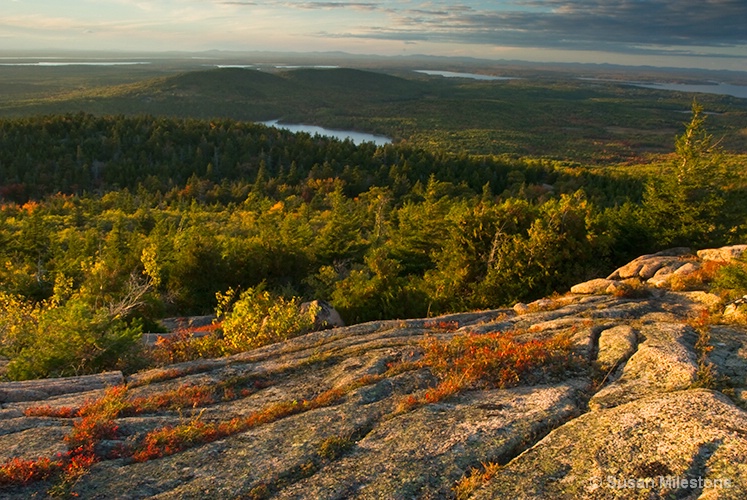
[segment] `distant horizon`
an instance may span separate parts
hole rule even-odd
[[[224,63],[227,59],[253,57],[310,58],[309,64],[313,64],[313,58],[325,59],[336,58],[359,62],[374,61],[382,62],[391,61],[411,61],[454,63],[470,65],[519,65],[531,68],[549,67],[563,68],[576,66],[591,69],[629,69],[690,73],[705,72],[743,74],[747,75],[747,69],[719,69],[670,65],[662,66],[640,63],[627,64],[604,62],[590,62],[514,59],[494,59],[469,56],[448,56],[427,54],[386,55],[371,53],[352,53],[339,50],[320,51],[266,50],[239,50],[223,49],[185,50],[71,49],[51,48],[47,49],[0,49],[0,67],[13,60],[37,59],[42,60],[66,60],[73,63],[76,58],[84,66],[87,60],[112,59],[111,63],[139,58],[150,59],[173,59],[198,62],[202,58]],[[264,60],[255,60],[254,64],[261,65],[281,64],[285,61],[278,60],[271,63]],[[118,64],[142,64],[143,62],[123,62]],[[252,61],[242,61],[250,66]]]
[[[726,0],[625,0],[613,3],[596,0],[463,0],[457,3],[443,0],[377,0],[373,1],[275,0],[85,0],[74,2],[11,0],[5,3],[0,21],[0,41],[5,51],[94,50],[133,52],[191,52],[224,51],[322,52],[339,51],[360,55],[462,57],[496,61],[504,60],[543,63],[586,63],[716,70],[747,71],[747,2]]]

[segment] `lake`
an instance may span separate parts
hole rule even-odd
[[[723,83],[697,84],[655,83],[625,82],[638,87],[662,90],[716,94],[721,95],[728,95],[740,98],[747,98],[747,86],[742,86]]]
[[[258,123],[271,127],[288,130],[294,133],[299,132],[304,132],[313,136],[316,135],[327,136],[342,140],[349,139],[356,145],[366,142],[371,142],[379,146],[392,143],[392,140],[388,137],[353,131],[337,130],[311,125],[279,123],[279,120],[273,120]]]
[[[489,75],[469,73],[465,73],[446,71],[418,70],[414,70],[415,72],[425,74],[431,76],[440,76],[448,78],[460,78],[480,80],[486,81],[507,80],[517,79],[514,77],[501,77]]]
[[[698,93],[705,93],[721,95],[727,95],[740,98],[747,98],[747,86],[737,85],[715,82],[700,84],[685,84],[671,83],[651,82],[625,81],[610,79],[584,78],[579,78],[580,80],[591,81],[597,81],[624,84],[642,88],[646,88],[658,90],[663,90]]]

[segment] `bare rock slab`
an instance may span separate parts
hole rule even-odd
[[[314,475],[283,490],[278,497],[299,499],[366,498],[404,499],[409,498],[448,498],[456,481],[487,457],[495,459],[510,457],[523,443],[580,413],[579,392],[587,383],[577,382],[551,387],[518,388],[507,390],[476,391],[442,403],[429,405],[384,422],[358,443],[352,452]]]
[[[697,253],[698,258],[704,261],[715,261],[730,262],[741,257],[747,249],[747,245],[741,244],[743,245],[735,245],[712,249],[707,249],[699,250]]]
[[[637,345],[637,334],[634,328],[628,325],[620,325],[604,330],[599,334],[597,363],[601,371],[606,372],[613,369],[626,360],[635,352]]]
[[[589,403],[590,409],[608,408],[647,396],[654,393],[682,390],[691,386],[695,380],[697,371],[696,356],[694,352],[695,333],[685,325],[677,323],[655,323],[642,326],[641,333],[645,340],[627,362],[620,378],[595,394]]]
[[[69,426],[51,419],[35,419],[17,418],[2,421],[0,427],[0,463],[16,457],[28,460],[32,460],[42,457],[53,457],[68,450],[62,439],[70,430]],[[0,491],[0,499],[2,496],[2,491]]]
[[[471,498],[480,499],[510,498],[515,499],[584,499],[716,498],[747,498],[747,415],[722,394],[700,389],[658,395],[629,403],[614,408],[588,413],[555,430],[529,450],[502,468],[486,485],[474,492]]]
[[[581,283],[573,286],[570,291],[575,294],[598,294],[605,293],[608,287],[614,283],[614,280],[601,278],[598,278]]]
[[[680,257],[690,253],[690,249],[685,247],[678,247],[651,254],[640,256],[624,266],[620,267],[609,276],[608,279],[617,280],[627,279],[636,277],[646,280],[654,276],[657,271],[663,267],[673,262],[678,261]]]
[[[0,403],[43,400],[53,396],[89,391],[124,384],[123,372],[117,371],[98,374],[72,377],[0,383]]]

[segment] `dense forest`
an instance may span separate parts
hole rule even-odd
[[[676,139],[675,152],[659,164],[639,169],[587,168],[561,161],[488,155],[456,154],[401,144],[378,146],[287,132],[241,121],[134,116],[54,115],[0,120],[0,353],[11,361],[8,377],[23,378],[87,372],[116,367],[132,370],[141,365],[137,347],[140,333],[158,328],[156,321],[164,316],[211,313],[227,295],[261,291],[278,299],[327,299],[349,323],[386,318],[424,317],[454,311],[499,307],[565,290],[572,284],[608,273],[614,266],[636,255],[674,245],[704,246],[744,241],[747,225],[743,156],[723,153],[706,129],[702,109],[694,104],[692,116]]]

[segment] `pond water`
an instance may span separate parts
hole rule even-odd
[[[414,70],[415,72],[425,74],[431,76],[440,76],[448,78],[461,78],[487,81],[508,80],[517,79],[514,77],[501,77],[489,75],[470,73],[466,73],[446,71],[418,70]]]
[[[658,90],[665,90],[685,92],[704,93],[723,95],[728,95],[740,98],[747,98],[747,86],[715,82],[696,84],[663,83],[659,82],[624,81],[609,79],[584,78],[580,78],[580,80],[593,81],[599,81],[624,84],[642,88],[646,88]]]
[[[258,122],[263,125],[288,130],[292,132],[304,132],[313,135],[327,136],[342,140],[349,139],[355,144],[360,144],[364,142],[372,142],[378,146],[389,144],[393,141],[390,138],[383,136],[354,131],[339,130],[329,129],[317,126],[300,124],[292,124],[280,123],[279,120],[270,120],[272,121]]]
[[[654,89],[687,92],[693,92],[714,94],[723,95],[728,95],[740,98],[747,98],[747,86],[743,86],[723,83],[697,84],[654,83],[625,82],[638,87]]]

